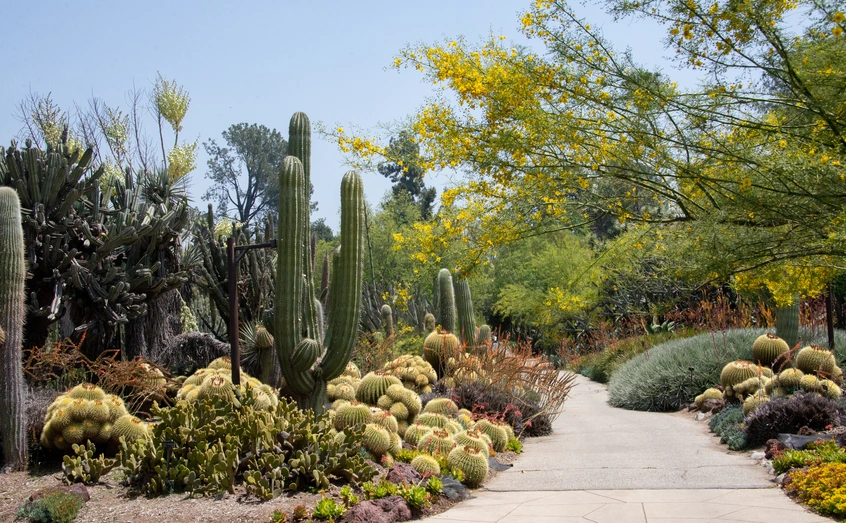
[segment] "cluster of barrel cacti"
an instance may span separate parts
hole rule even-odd
[[[432,391],[431,387],[437,380],[437,373],[431,364],[418,355],[402,355],[384,364],[383,370],[388,371],[400,379],[405,387],[419,393],[427,393]]]
[[[64,452],[69,451],[74,444],[84,444],[90,441],[101,448],[118,446],[121,436],[129,441],[146,437],[148,433],[148,427],[146,423],[127,412],[123,400],[118,396],[106,394],[101,388],[89,383],[84,383],[74,387],[69,391],[59,396],[48,408],[43,429],[39,441],[43,447]]]
[[[253,390],[251,397],[252,404],[256,409],[270,410],[275,409],[279,401],[276,393],[270,385],[265,384],[241,370],[241,384],[235,388],[231,378],[232,371],[231,362],[228,357],[221,357],[211,362],[208,367],[199,369],[191,376],[186,378],[176,395],[177,400],[194,401],[207,398],[220,398],[230,402],[241,401],[237,398],[244,398],[247,387]]]
[[[768,402],[771,398],[791,396],[796,393],[813,393],[834,399],[841,398],[842,370],[838,367],[833,353],[824,347],[812,345],[800,349],[791,360],[791,354],[787,342],[772,334],[765,334],[756,339],[752,348],[753,361],[738,360],[726,364],[721,373],[720,380],[721,388],[710,388],[695,398],[694,405],[701,409],[706,401],[720,399],[730,402],[742,402],[744,414],[748,415],[761,405]],[[779,372],[774,372],[772,366]]]

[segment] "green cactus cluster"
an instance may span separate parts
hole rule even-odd
[[[98,482],[100,478],[112,470],[118,464],[118,460],[113,458],[107,458],[103,453],[98,453],[94,444],[90,440],[84,445],[73,445],[72,449],[75,455],[73,457],[69,455],[63,456],[62,470],[64,478],[64,482],[68,484],[79,483],[92,484]]]
[[[445,330],[441,331],[433,331],[425,338],[423,346],[423,357],[435,370],[439,379],[446,375],[446,367],[447,361],[459,352],[461,345],[459,339],[453,334]]]
[[[176,395],[177,400],[195,401],[199,399],[218,397],[230,401],[237,402],[239,398],[243,398],[247,388],[253,389],[253,393],[250,397],[256,408],[271,410],[275,408],[279,401],[278,395],[273,388],[241,370],[241,385],[236,388],[233,384],[231,378],[231,362],[228,357],[221,357],[211,362],[208,367],[199,369],[191,376],[185,379]]]
[[[463,431],[455,435],[454,438],[458,446],[471,446],[476,448],[486,456],[488,456],[492,447],[492,441],[487,435],[480,430],[471,429]]]
[[[459,408],[450,398],[436,398],[429,401],[426,405],[423,410],[424,413],[434,413],[443,415],[449,417],[456,417],[458,414]]]
[[[325,333],[318,309],[312,274],[310,239],[310,215],[309,192],[311,173],[311,131],[309,119],[304,113],[295,113],[290,122],[288,150],[290,154],[283,162],[279,179],[279,206],[275,302],[273,331],[278,357],[287,387],[301,408],[323,413],[325,407],[327,382],[343,374],[351,357],[359,324],[362,288],[365,206],[361,177],[354,171],[346,172],[341,183],[341,249],[335,260],[331,290],[331,309]],[[309,366],[304,365],[310,361],[315,343],[318,355]]]
[[[285,491],[328,488],[332,479],[342,479],[354,484],[370,479],[376,473],[359,454],[364,427],[347,428],[341,431],[332,430],[328,415],[314,416],[312,412],[300,410],[294,403],[283,398],[273,410],[254,408],[254,389],[247,387],[240,405],[214,397],[202,398],[192,402],[182,401],[170,408],[152,408],[152,414],[162,420],[151,427],[151,437],[122,445],[120,459],[130,484],[150,497],[174,492],[213,495],[223,492],[234,492],[235,485],[242,482],[249,493],[263,499],[268,499]]]
[[[391,373],[386,371],[375,371],[367,374],[363,377],[356,391],[356,400],[372,405],[376,405],[380,397],[386,394],[388,388],[393,385],[402,385],[402,381]]]
[[[695,397],[694,403],[697,409],[701,409],[703,406],[705,401],[710,400],[723,400],[723,393],[720,389],[714,388],[707,388],[703,393]]]
[[[416,422],[408,426],[403,437],[405,441],[411,445],[416,447],[423,436],[433,430],[433,427]]]
[[[361,380],[350,376],[343,376],[343,375],[327,383],[327,389],[326,393],[327,397],[327,401],[331,403],[337,400],[354,401],[356,397],[356,392]]]
[[[842,376],[842,372],[836,364],[836,360],[833,353],[826,348],[815,345],[811,345],[803,348],[797,352],[794,361],[795,367],[807,374],[811,373],[825,376],[830,378]]]
[[[91,442],[101,447],[116,446],[121,436],[128,440],[143,439],[148,435],[149,429],[147,424],[128,413],[122,399],[114,395],[107,395],[101,388],[89,383],[84,383],[74,387],[66,393],[59,396],[48,408],[45,418],[45,423],[40,438],[41,445],[45,448],[62,452],[70,451],[73,445],[79,445]]]
[[[385,393],[377,399],[376,405],[380,408],[388,412],[398,420],[398,434],[404,435],[409,425],[414,422],[421,410],[422,406],[419,396],[413,391],[404,387],[400,384],[393,384],[386,389]]]
[[[438,376],[432,365],[420,356],[416,355],[402,355],[391,361],[385,363],[382,370],[390,372],[401,380],[404,386],[420,394],[431,392],[431,387],[437,380]]]
[[[373,421],[373,413],[371,409],[368,405],[356,401],[352,401],[340,405],[335,409],[335,413],[333,419],[333,423],[336,430],[341,430],[359,427],[369,424]]]

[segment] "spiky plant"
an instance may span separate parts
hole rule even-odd
[[[480,485],[486,478],[488,471],[488,456],[475,447],[469,446],[457,446],[448,454],[448,463],[451,467],[462,471],[464,475],[464,483],[472,487]]]
[[[785,306],[775,308],[775,318],[776,332],[777,336],[784,340],[791,349],[798,343],[799,335],[798,337],[799,324],[800,306],[799,299],[794,299],[792,304]]]
[[[475,347],[476,329],[476,325],[469,283],[466,279],[460,279],[455,282],[454,286],[458,325],[458,332],[459,338],[463,345],[470,347]]]
[[[455,296],[452,276],[449,270],[444,268],[440,270],[437,277],[438,293],[438,299],[441,328],[449,333],[454,333],[456,328],[456,309]]]
[[[393,317],[392,309],[389,304],[384,304],[381,308],[382,324],[385,336],[388,337],[392,336],[394,334]]]
[[[305,113],[295,113],[289,127],[289,156],[284,160],[280,175],[279,218],[277,252],[277,263],[274,334],[279,360],[286,383],[300,407],[313,409],[317,414],[324,411],[327,381],[342,375],[351,357],[359,324],[364,231],[364,198],[361,177],[352,170],[344,175],[341,185],[341,248],[332,282],[331,312],[325,336],[321,342],[311,270],[309,238],[310,217],[309,202],[310,172],[310,123]],[[320,356],[310,367],[297,371],[303,366],[293,361],[295,350],[305,338],[318,343]]]
[[[0,358],[2,362],[2,375],[0,379],[0,438],[4,457],[3,470],[15,471],[25,469],[28,457],[25,416],[25,386],[22,363],[23,326],[26,318],[25,295],[25,251],[21,221],[20,201],[15,190],[9,187],[1,187],[0,192],[0,327],[5,334],[3,342],[0,346]]]

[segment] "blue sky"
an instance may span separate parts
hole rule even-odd
[[[367,129],[414,114],[433,89],[416,71],[387,69],[398,51],[409,43],[432,43],[463,35],[470,43],[486,38],[490,33],[506,35],[513,43],[526,44],[519,32],[519,13],[529,5],[528,1],[431,0],[427,2],[363,1],[358,2],[222,1],[215,0],[73,1],[48,0],[19,7],[0,35],[5,57],[4,78],[0,85],[0,140],[5,146],[22,126],[15,116],[15,106],[30,92],[49,94],[66,110],[96,95],[112,106],[126,106],[126,92],[134,86],[150,88],[158,73],[181,84],[192,97],[182,137],[223,143],[220,133],[235,122],[258,123],[287,134],[287,124],[294,111],[305,111],[313,122]],[[615,24],[593,4],[577,8],[590,23],[601,27],[619,49],[630,45],[640,63],[661,65],[667,52],[660,44],[661,33],[653,24],[640,21]],[[337,228],[340,178],[347,169],[337,145],[314,137],[312,174],[319,210],[312,218],[324,217],[333,229]],[[192,174],[191,200],[199,207],[205,188],[206,157],[201,145],[197,170]],[[368,201],[376,204],[391,184],[377,173],[363,173]],[[426,181],[441,188],[450,181],[443,173]]]

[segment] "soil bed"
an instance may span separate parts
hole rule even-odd
[[[121,472],[117,470],[104,477],[100,484],[87,486],[91,498],[82,508],[75,522],[79,523],[192,523],[213,517],[214,521],[239,522],[258,522],[269,523],[274,510],[288,513],[289,519],[294,508],[301,504],[312,510],[322,495],[303,492],[285,494],[268,501],[260,501],[253,497],[247,497],[243,487],[237,487],[235,495],[225,494],[214,497],[191,497],[185,494],[177,494],[152,498],[128,495],[128,489],[120,484]],[[55,469],[38,475],[23,473],[0,474],[0,523],[13,522],[18,508],[37,490],[62,484],[60,471]],[[426,517],[442,513],[456,504],[447,498],[441,495],[438,500],[422,512],[421,516]],[[517,455],[512,452],[505,452],[497,455],[495,459],[502,464],[512,463]],[[335,494],[336,500],[339,487],[332,485],[328,493]],[[496,473],[491,472],[488,479]],[[378,481],[379,475],[373,480]]]

